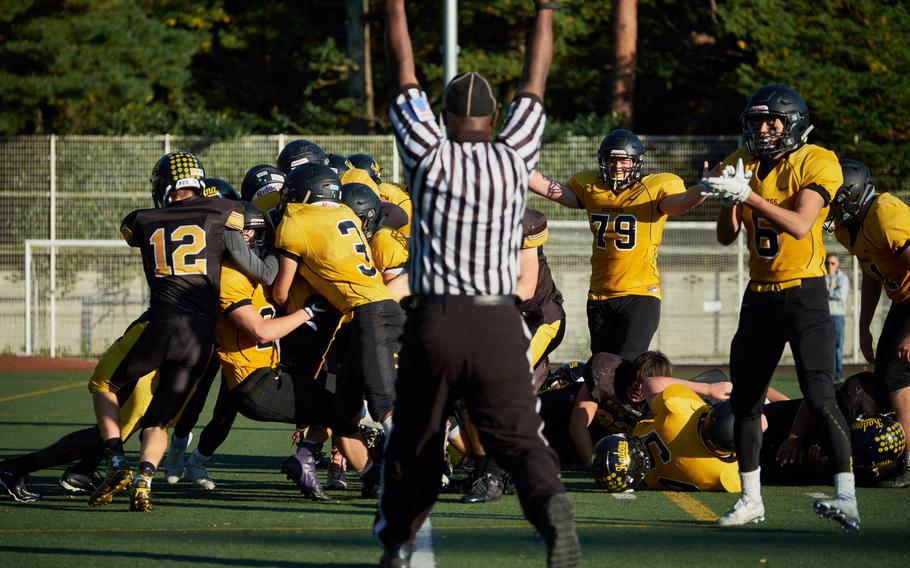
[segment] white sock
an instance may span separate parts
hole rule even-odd
[[[197,463],[201,465],[205,465],[207,463],[211,456],[205,456],[196,448],[192,455],[192,459]]]
[[[837,473],[834,476],[834,482],[835,496],[838,498],[843,498],[849,500],[856,500],[854,474],[849,472]]]
[[[760,468],[756,469],[756,470],[748,472],[740,472],[740,476],[742,488],[742,495],[749,498],[751,501],[762,502],[761,492],[760,473]]]

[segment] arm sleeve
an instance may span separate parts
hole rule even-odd
[[[439,144],[442,138],[442,134],[425,92],[416,85],[404,86],[392,103],[389,112],[392,126],[401,157],[406,169],[412,169],[420,159]]]
[[[542,212],[528,208],[525,212],[522,222],[523,236],[522,249],[534,248],[543,246],[548,241],[548,230],[546,217]]]
[[[138,228],[135,223],[137,212],[134,211],[126,216],[121,223],[120,231],[122,236],[129,246],[134,247],[138,246],[138,241],[137,236]]]
[[[271,285],[278,273],[278,258],[273,254],[268,255],[265,260],[261,260],[252,251],[240,232],[234,231],[224,231],[225,250],[243,273],[256,281],[266,285]]]
[[[496,140],[514,149],[525,162],[529,172],[534,170],[539,160],[540,147],[546,120],[544,106],[539,98],[530,94],[520,94],[511,104],[503,127]]]

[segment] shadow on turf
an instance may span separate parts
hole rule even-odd
[[[0,546],[0,553],[14,553],[34,555],[63,555],[71,558],[104,556],[107,561],[115,557],[122,557],[133,560],[151,560],[169,562],[203,563],[227,566],[287,567],[316,567],[330,565],[356,568],[371,566],[375,566],[375,563],[340,563],[324,562],[314,563],[267,560],[258,560],[246,558],[230,559],[205,556],[195,556],[183,554],[169,554],[146,552],[106,551],[102,553],[70,548],[44,548],[36,549],[32,547]]]

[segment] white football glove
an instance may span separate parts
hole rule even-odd
[[[742,159],[738,159],[736,168],[730,165],[726,166],[720,176],[702,178],[699,183],[703,188],[702,195],[711,198],[721,199],[723,205],[730,207],[745,201],[751,192],[749,183],[753,172],[744,170]]]

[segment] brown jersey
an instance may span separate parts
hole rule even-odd
[[[519,310],[523,312],[532,312],[540,310],[549,304],[556,304],[560,306],[563,304],[563,298],[554,281],[543,248],[548,238],[547,218],[542,212],[532,209],[526,209],[522,222],[523,235],[522,242],[522,249],[536,248],[538,261],[538,277],[534,295],[519,306]]]
[[[646,414],[648,410],[647,402],[632,403],[625,400],[625,396],[618,391],[617,374],[629,373],[633,372],[633,366],[617,355],[609,354],[600,354],[610,358],[610,366],[595,377],[590,373],[584,373],[585,384],[598,407],[589,431],[601,437],[607,435],[617,433],[630,433],[635,426]]]
[[[223,234],[226,229],[241,230],[244,224],[243,207],[239,202],[223,199],[208,199],[200,197],[181,201],[162,209],[139,209],[127,215],[121,225],[121,233],[129,246],[140,248],[145,274],[150,290],[150,307],[152,311],[177,307],[182,310],[206,315],[214,319],[220,312],[218,301],[220,285],[221,260],[224,250]]]

